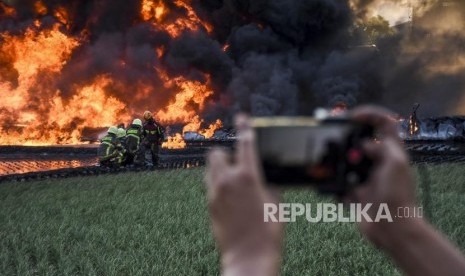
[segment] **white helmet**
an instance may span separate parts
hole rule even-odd
[[[117,131],[117,137],[120,138],[125,136],[126,134],[126,130],[123,128],[119,128]]]
[[[118,128],[114,126],[110,126],[112,127],[109,127],[108,132],[110,134],[114,134],[116,135],[118,131]]]
[[[134,125],[142,126],[142,121],[139,119],[134,119],[132,123]]]

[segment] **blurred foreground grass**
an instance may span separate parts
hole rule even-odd
[[[219,274],[219,259],[210,230],[203,184],[203,169],[188,169],[167,171],[134,173],[23,183],[5,183],[0,185],[0,274],[5,275],[214,275]],[[302,219],[287,226],[283,275],[386,275],[399,274],[388,258],[374,248],[361,237],[353,223],[309,223]],[[465,246],[465,178],[462,165],[440,165],[426,168],[430,177],[431,189],[430,209],[432,213],[432,222],[463,250]],[[284,197],[285,202],[307,203],[326,202],[330,199],[317,195],[310,191],[288,191]],[[426,196],[420,191],[420,201]]]

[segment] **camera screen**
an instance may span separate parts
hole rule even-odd
[[[257,138],[257,146],[267,183],[289,185],[305,185],[313,183],[318,183],[322,184],[334,182],[343,169],[345,152],[347,146],[348,138],[352,130],[352,124],[345,120],[323,121],[324,122],[316,121],[310,118],[302,118],[298,119],[276,117],[272,119],[266,118],[256,119],[253,123]]]
[[[321,162],[331,148],[332,144],[341,144],[347,136],[350,129],[348,124],[325,124],[316,126],[262,127],[256,128],[257,141],[259,154],[261,159],[273,164],[283,166],[307,166]]]

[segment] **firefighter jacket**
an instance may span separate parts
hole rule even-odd
[[[164,132],[163,127],[152,119],[145,122],[144,125],[143,129],[145,140],[148,144],[158,144],[162,142],[164,138]]]
[[[102,161],[108,160],[117,156],[118,156],[119,152],[122,148],[120,143],[115,134],[107,134],[106,136],[101,139],[101,143],[98,149],[98,156],[101,162]]]
[[[140,145],[143,137],[143,130],[141,126],[136,125],[132,124],[127,130],[126,135],[126,143],[127,151],[128,151],[132,154],[136,153],[140,149]]]

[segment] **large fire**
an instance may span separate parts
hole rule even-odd
[[[183,130],[183,134],[187,132],[196,132],[206,138],[211,138],[214,134],[215,131],[223,126],[221,120],[217,119],[214,123],[210,124],[207,128],[201,130],[202,121],[199,116],[195,116],[190,123],[184,126]],[[162,147],[172,149],[183,148],[187,145],[181,134],[178,133],[173,136],[170,136],[167,141],[163,143]]]
[[[81,144],[81,132],[86,127],[105,127],[123,122],[128,123],[135,117],[139,117],[144,110],[138,110],[112,90],[123,85],[118,78],[109,73],[98,73],[85,82],[77,82],[62,89],[59,78],[64,72],[66,67],[83,46],[90,43],[89,32],[85,30],[78,33],[71,31],[73,24],[66,7],[48,7],[44,2],[39,0],[34,4],[35,20],[18,32],[3,31],[0,35],[0,127],[0,145],[12,145]],[[162,87],[149,87],[143,84],[120,90],[130,90],[134,99],[141,101],[147,98],[158,97],[151,92],[163,89],[174,91],[167,102],[153,109],[156,119],[163,124],[185,124],[184,131],[195,131],[209,139],[222,124],[219,120],[209,125],[200,118],[208,100],[214,93],[210,81],[210,76],[205,74],[203,80],[194,80],[181,76],[171,76],[162,65],[158,63],[152,65],[152,69],[162,82]],[[140,17],[141,22],[148,22],[153,28],[167,33],[170,37],[175,38],[185,31],[195,32],[201,29],[207,32],[212,32],[212,26],[200,19],[190,5],[190,0],[178,0],[169,5],[163,0],[141,0]],[[174,133],[163,146],[173,148],[185,147],[181,133]],[[17,12],[14,8],[0,2],[0,18],[16,19]],[[157,46],[152,48],[158,58],[162,58],[165,53],[165,46]],[[172,7],[183,11],[184,16],[171,16]],[[122,57],[118,65],[124,67],[127,61]],[[49,24],[52,17],[54,24]]]

